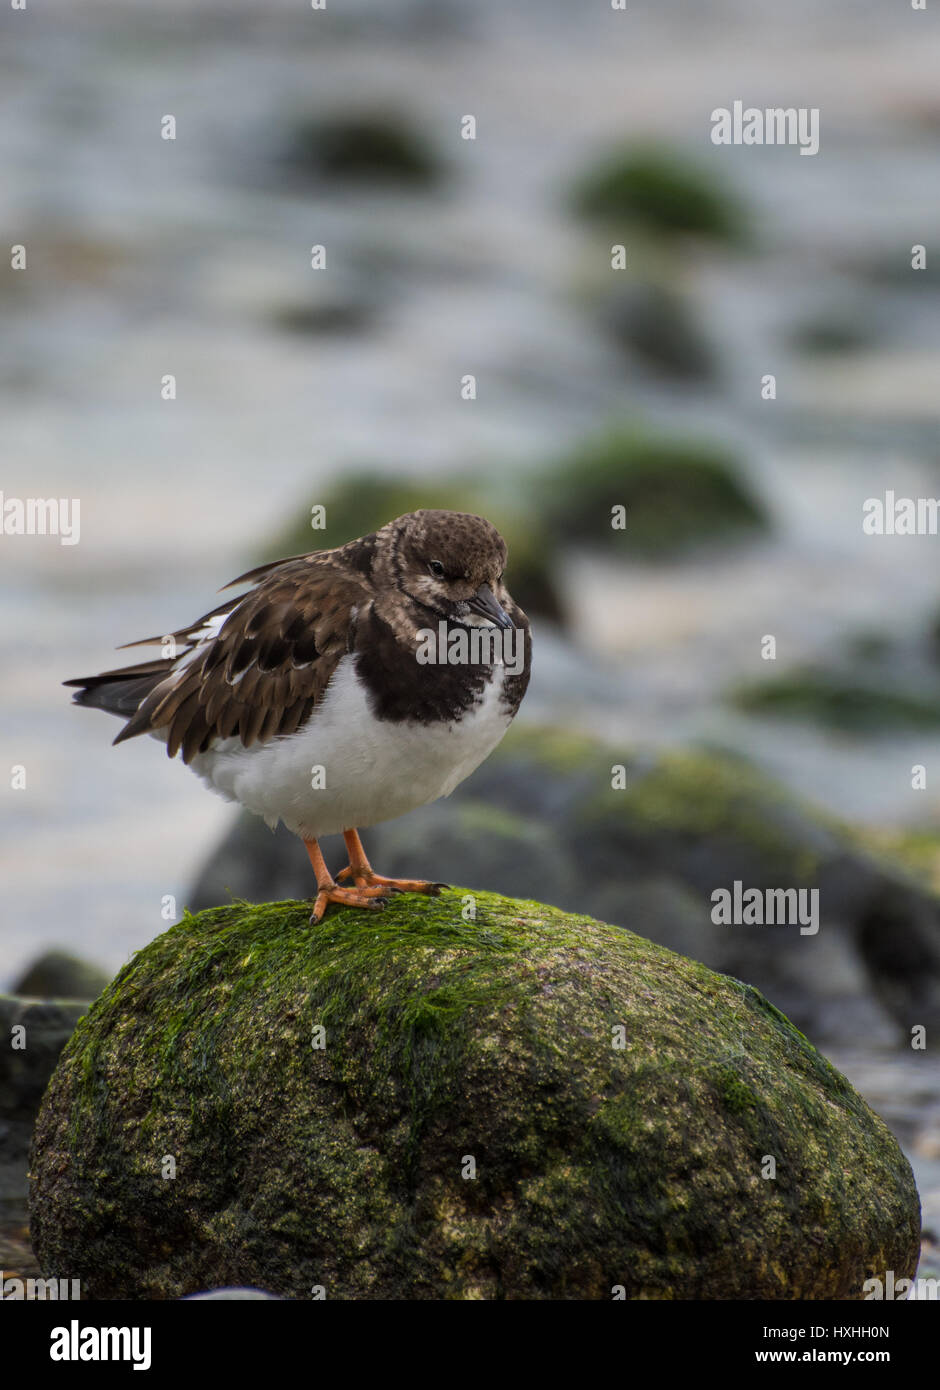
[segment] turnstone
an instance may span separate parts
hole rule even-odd
[[[420,509],[338,548],[282,559],[251,570],[224,588],[249,583],[255,586],[168,637],[155,637],[124,645],[163,644],[165,653],[153,660],[64,683],[79,688],[74,702],[99,708],[127,719],[114,744],[147,733],[165,742],[170,758],[178,754],[214,791],[262,816],[273,829],[280,820],[303,840],[317,879],[312,921],[320,921],[329,903],[380,907],[389,892],[437,892],[442,885],[427,881],[389,879],[372,871],[357,830],[403,814],[449,793],[483,761],[505,734],[528,685],[531,647],[528,620],[502,584],[507,547],[492,523],[472,514]],[[342,831],[350,862],[333,880],[319,848],[320,836]]]

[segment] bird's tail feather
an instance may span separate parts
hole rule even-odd
[[[134,715],[143,701],[167,675],[174,665],[174,658],[165,658],[92,676],[67,680],[64,685],[78,688],[72,700],[77,704],[100,709],[126,719]]]

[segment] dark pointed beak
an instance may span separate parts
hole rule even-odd
[[[509,629],[513,627],[512,621],[495,597],[489,585],[484,583],[478,589],[475,595],[467,601],[470,611],[490,619],[500,628]]]

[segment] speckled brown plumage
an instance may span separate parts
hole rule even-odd
[[[173,635],[178,654],[67,683],[82,688],[75,700],[131,716],[114,743],[154,731],[166,731],[167,753],[188,763],[217,739],[236,738],[246,747],[298,731],[313,714],[342,655],[352,653],[378,718],[390,721],[456,720],[478,700],[493,668],[480,664],[418,666],[415,633],[440,621],[457,622],[456,610],[506,563],[506,547],[495,529],[481,518],[459,513],[421,511],[398,518],[376,532],[340,547],[264,564],[231,582],[255,584],[250,593],[230,599]],[[526,616],[497,581],[497,599],[515,627],[525,630],[525,671],[506,678],[504,697],[514,715],[528,684],[531,644]],[[416,558],[428,550],[441,553],[454,611],[409,580]],[[199,640],[213,620],[222,624],[214,638]],[[152,637],[140,644],[162,642],[164,637]]]

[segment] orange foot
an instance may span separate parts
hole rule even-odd
[[[343,888],[332,881],[318,885],[317,894],[311,914],[311,923],[320,923],[329,904],[334,903],[355,907],[378,909],[383,908],[387,901],[387,890],[379,886],[347,888]]]
[[[377,891],[437,894],[449,885],[442,883],[422,880],[398,879],[379,875],[369,867],[364,868],[350,865],[339,872],[336,877],[338,882],[352,877],[359,890],[368,891],[374,886]]]
[[[378,885],[358,885],[354,887],[339,887],[330,874],[316,840],[303,840],[317,879],[317,893],[310,918],[312,925],[321,921],[330,903],[356,907],[381,908],[386,904],[388,890]]]
[[[395,892],[437,894],[448,885],[442,883],[422,880],[390,878],[376,873],[369,863],[356,830],[344,831],[344,838],[350,858],[350,864],[336,875],[338,882],[352,877],[358,890],[367,893],[373,890],[377,892]]]

